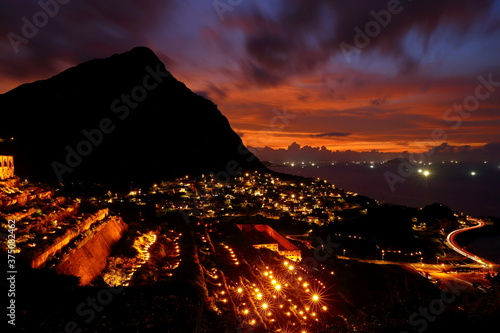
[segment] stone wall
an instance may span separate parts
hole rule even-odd
[[[72,275],[80,278],[80,285],[86,285],[99,276],[106,266],[108,257],[111,252],[113,245],[122,237],[123,233],[127,230],[127,226],[120,217],[112,216],[96,230],[95,234],[87,239],[84,243],[79,245],[79,248],[73,250],[67,259],[56,266],[56,271],[60,274]]]
[[[109,212],[107,208],[98,211],[97,213],[86,216],[79,224],[73,227],[67,229],[65,233],[54,240],[51,245],[43,249],[38,251],[38,253],[33,256],[31,263],[31,267],[36,268],[43,267],[49,258],[62,249],[74,238],[83,232],[87,230],[95,223],[102,220],[107,216]]]
[[[21,193],[11,194],[13,195],[5,196],[5,195],[0,198],[0,209],[12,209],[22,207],[26,205],[27,203],[36,199],[45,200],[53,198],[54,194],[54,189],[41,189],[41,188],[34,191],[25,190]]]

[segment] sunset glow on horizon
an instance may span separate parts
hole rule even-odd
[[[285,149],[295,142],[301,146],[322,147],[331,150],[342,150],[393,152],[421,152],[444,143],[453,146],[475,148],[500,141],[498,134],[500,118],[500,72],[497,58],[500,53],[500,1],[442,1],[438,4],[430,0],[415,2],[398,1],[390,17],[379,18],[389,12],[387,1],[360,2],[356,7],[337,1],[308,2],[295,0],[285,2],[247,1],[234,3],[231,9],[221,10],[210,2],[180,1],[154,2],[150,1],[70,3],[59,8],[59,12],[32,37],[14,47],[9,37],[0,40],[1,92],[6,92],[21,84],[47,78],[84,61],[111,56],[141,45],[151,48],[174,76],[195,92],[212,100],[247,146]],[[30,17],[40,9],[34,2],[18,1],[1,11],[3,36],[22,33],[22,17]],[[435,129],[443,130],[443,135],[436,140],[432,134]],[[377,18],[382,24],[372,25],[373,32],[365,31],[370,22],[377,22]],[[144,16],[151,18],[145,25]],[[352,47],[347,53],[345,45]]]

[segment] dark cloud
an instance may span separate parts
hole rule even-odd
[[[207,91],[194,91],[194,93],[203,97],[206,99],[210,99],[210,98]]]
[[[218,99],[224,99],[228,96],[227,95],[226,91],[219,87],[218,87],[212,83],[208,83],[208,87],[209,91],[210,92],[215,95]]]
[[[311,95],[307,93],[303,93],[299,94],[296,98],[297,98],[297,100],[304,102],[311,101],[312,99]]]
[[[274,35],[264,34],[259,36],[249,36],[246,45],[248,53],[262,66],[267,69],[285,69],[287,64],[291,59],[288,57],[292,56],[293,45],[289,41],[289,37]]]
[[[409,154],[408,151],[394,152],[381,152],[376,150],[366,151],[361,151],[345,150],[341,151],[337,150],[330,150],[323,146],[321,147],[302,146],[294,142],[286,149],[275,149],[267,147],[256,150],[257,155],[261,160],[278,161],[302,160],[311,161],[359,161],[363,160],[378,161],[385,161],[402,156],[408,158]],[[479,147],[472,147],[468,145],[456,146],[445,143],[432,148],[425,154],[427,161],[439,162],[453,160],[460,160],[461,162],[476,161],[500,162],[500,142],[492,142]]]
[[[214,100],[212,101],[222,100],[226,99],[227,95],[226,91],[223,89],[218,87],[212,83],[211,82],[207,82],[207,89],[205,90],[200,91],[196,91],[197,94],[202,96],[207,99]]]
[[[249,147],[254,150],[261,160],[273,161],[277,162],[282,161],[342,161],[365,160],[384,161],[398,156],[398,153],[387,153],[379,152],[374,150],[366,152],[360,152],[349,150],[342,151],[336,150],[328,150],[325,146],[317,147],[307,145],[302,146],[294,142],[286,149],[275,149],[267,147],[260,149]]]
[[[479,147],[473,147],[469,145],[463,145],[459,146],[455,145],[450,145],[445,142],[438,146],[434,147],[429,150],[429,155],[434,154],[436,158],[440,158],[444,159],[453,158],[459,156],[460,158],[455,159],[468,160],[500,160],[500,142],[492,142]]]
[[[88,60],[128,50],[138,45],[145,45],[156,51],[165,47],[155,38],[165,33],[172,35],[176,33],[173,23],[178,17],[179,8],[187,10],[189,2],[175,0],[163,1],[145,0],[71,1],[65,5],[60,5],[58,14],[50,20],[27,45],[19,45],[21,53],[15,54],[7,38],[9,31],[21,35],[22,17],[31,19],[35,13],[41,10],[36,1],[20,0],[0,2],[0,71],[6,76],[20,78],[43,77],[57,73],[64,67]],[[355,33],[353,28],[357,26],[363,29],[366,23],[374,20],[370,12],[384,10],[388,0],[358,1],[306,0],[287,0],[264,5],[268,10],[262,10],[256,2],[241,6],[227,14],[227,19],[213,27],[210,39],[218,39],[230,28],[239,29],[244,40],[244,58],[238,60],[246,78],[262,86],[274,86],[296,74],[309,73],[318,70],[335,56],[341,53],[339,46],[341,42],[353,43]],[[406,35],[413,29],[422,34],[426,45],[431,34],[442,24],[463,33],[486,12],[491,8],[492,0],[477,1],[471,0],[421,0],[417,1],[401,1],[404,10],[399,14],[393,16],[389,25],[376,37],[372,39],[366,50],[375,50],[388,57],[398,64],[400,73],[413,74],[420,66],[419,59],[406,53],[402,43]],[[207,16],[202,19],[212,28],[210,17],[217,18],[212,6],[209,1],[205,6]],[[226,44],[224,49],[228,57],[234,56],[233,44]],[[492,22],[483,33],[491,33],[497,30],[498,24]],[[198,28],[185,25],[179,28],[187,30]],[[197,13],[194,9],[189,8],[189,13]]]
[[[253,61],[246,61],[242,63],[242,69],[245,74],[245,76],[258,85],[263,87],[270,86],[275,86],[282,82],[285,72],[280,73],[276,71],[269,67],[267,69],[265,65],[259,64]]]
[[[345,137],[351,135],[351,133],[345,132],[329,132],[327,133],[323,133],[311,135],[313,137]]]
[[[375,20],[371,12],[379,12],[387,8],[388,0],[358,1],[334,1],[324,0],[312,1],[288,0],[275,15],[264,14],[256,8],[250,15],[241,12],[241,19],[244,20],[247,58],[242,61],[242,69],[261,86],[278,84],[293,75],[308,72],[317,69],[338,54],[343,54],[339,46],[343,42],[354,46],[355,27],[359,27],[363,32],[367,23]],[[418,58],[407,53],[403,44],[405,38],[409,32],[418,32],[422,37],[423,49],[427,48],[431,34],[442,25],[447,25],[449,29],[456,31],[457,39],[492,8],[493,1],[455,0],[428,0],[410,1],[401,1],[402,10],[399,14],[391,15],[391,21],[386,27],[382,27],[380,34],[374,37],[363,51],[376,51],[385,57],[389,56],[398,66],[400,74],[413,74],[418,70],[420,63]]]
[[[18,78],[46,77],[60,71],[66,67],[99,57],[105,57],[115,53],[127,51],[136,46],[141,45],[153,47],[149,42],[149,36],[156,28],[160,20],[167,20],[169,11],[176,3],[172,1],[138,0],[124,1],[113,0],[107,1],[90,0],[86,1],[71,1],[65,5],[60,5],[56,15],[50,18],[45,26],[39,28],[35,36],[28,38],[28,44],[19,44],[19,52],[15,53],[8,38],[10,32],[22,37],[23,16],[32,22],[34,15],[42,10],[36,1],[19,0],[14,2],[3,1],[0,5],[0,29],[2,37],[0,41],[0,72],[7,76]]]
[[[370,101],[371,104],[375,106],[379,106],[385,104],[386,100],[386,97],[380,97],[375,99],[374,99]]]

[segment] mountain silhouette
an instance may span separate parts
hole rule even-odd
[[[15,155],[16,175],[38,181],[53,182],[70,182],[81,181],[120,184],[144,184],[185,175],[216,174],[220,181],[244,171],[269,171],[243,144],[239,136],[232,130],[228,121],[211,101],[194,93],[171,75],[153,51],[144,47],[137,47],[128,52],[86,62],[65,71],[48,79],[22,85],[0,96],[0,111],[2,119],[0,123],[0,154]]]

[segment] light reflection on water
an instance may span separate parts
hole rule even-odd
[[[414,207],[419,207],[436,202],[440,202],[454,210],[477,216],[490,215],[500,217],[500,169],[496,164],[490,163],[467,164],[435,163],[430,166],[418,166],[413,173],[402,182],[395,183],[395,192],[391,191],[384,175],[388,171],[398,175],[397,167],[377,164],[371,169],[370,164],[352,164],[338,163],[334,165],[319,162],[315,166],[271,167],[276,171],[308,177],[318,177],[326,180],[345,190],[359,193],[377,200]],[[417,171],[419,168],[431,172],[427,177]]]

